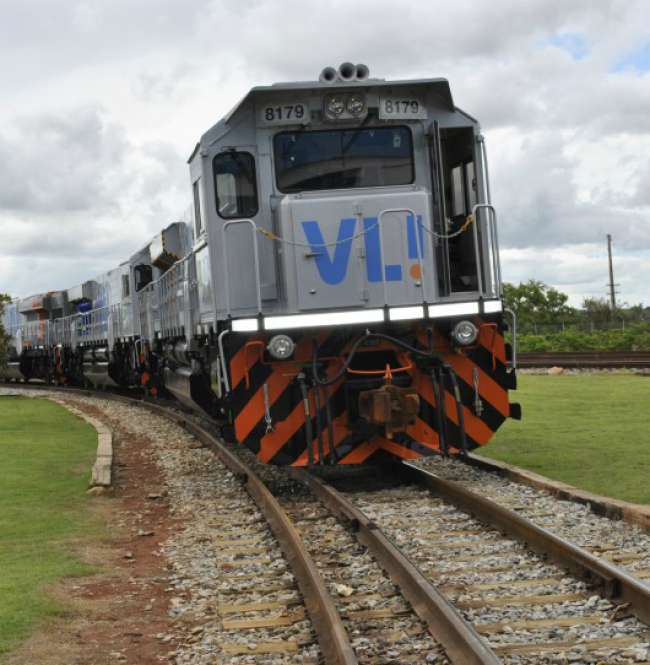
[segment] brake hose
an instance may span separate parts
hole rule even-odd
[[[339,371],[335,375],[328,379],[321,379],[318,374],[318,352],[315,346],[312,361],[312,369],[313,379],[316,384],[322,386],[327,386],[337,382],[342,377],[349,367],[355,354],[362,342],[371,338],[376,338],[386,340],[403,348],[414,354],[429,358],[434,357],[434,353],[430,351],[425,351],[417,348],[399,339],[383,333],[373,332],[367,330],[360,338],[355,341],[350,350],[348,355]]]

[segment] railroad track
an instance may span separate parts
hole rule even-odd
[[[435,584],[489,642],[490,649],[505,663],[616,663],[649,662],[650,587],[610,563],[537,526],[517,513],[463,487],[461,483],[446,480],[408,463],[403,472],[414,485],[361,491],[338,492],[317,479],[310,480],[315,491],[339,511],[380,529],[397,544],[422,572],[423,576]]]
[[[224,575],[233,600],[220,608],[226,627],[232,631],[230,662],[298,662],[272,659],[306,649],[314,660],[305,662],[386,664],[391,663],[649,663],[650,588],[638,577],[536,525],[512,510],[451,481],[409,464],[398,467],[404,484],[386,483],[377,488],[340,492],[312,474],[294,470],[287,485],[285,470],[260,466],[266,485],[248,463],[253,457],[246,450],[234,454],[192,416],[145,403],[150,410],[179,424],[212,450],[232,474],[224,488],[223,513],[216,517],[223,557],[237,569]],[[273,537],[254,515],[233,515],[231,508],[244,488],[264,515]],[[272,567],[279,564],[278,545],[301,593],[278,600],[277,593],[292,582]],[[268,641],[264,630],[283,625],[296,626],[291,639]],[[285,474],[282,492],[270,492],[278,474]],[[270,660],[245,660],[258,654]],[[268,588],[271,600],[259,600]],[[266,581],[251,588],[251,579]],[[251,592],[256,600],[247,603],[246,594]],[[613,560],[611,549],[603,551]]]
[[[650,368],[650,352],[598,351],[600,352],[556,352],[518,353],[518,366],[525,368],[557,366],[567,368]]]
[[[129,406],[141,406],[179,425],[215,454],[231,475],[217,480],[223,490],[215,509],[222,509],[210,521],[219,537],[214,542],[219,549],[220,580],[224,584],[216,598],[225,641],[221,646],[220,664],[260,663],[323,662],[329,665],[381,665],[409,663],[496,665],[499,661],[462,615],[412,568],[405,567],[399,580],[372,559],[355,537],[357,526],[348,520],[338,520],[308,492],[302,479],[303,493],[280,482],[285,491],[278,500],[248,462],[255,459],[247,450],[231,451],[194,416],[166,407],[118,395],[73,389],[59,391],[71,396],[107,398]],[[257,510],[242,508],[241,489],[245,489],[257,506]],[[284,471],[258,464],[264,476]],[[287,636],[279,639],[277,629],[287,625]],[[300,594],[295,595],[292,582],[294,577]],[[277,484],[277,479],[272,477],[266,483]],[[267,524],[259,523],[260,512]],[[401,588],[408,577],[408,589]],[[289,660],[296,654],[301,660]],[[279,546],[283,559],[276,554]]]

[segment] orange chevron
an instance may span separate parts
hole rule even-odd
[[[359,445],[338,462],[341,464],[358,464],[362,463],[379,448],[379,443],[373,440],[372,442],[365,442]]]
[[[305,416],[303,403],[301,399],[296,405],[287,418],[274,424],[274,431],[264,435],[261,440],[260,450],[257,457],[264,463],[268,463],[273,457],[287,442],[305,422]]]
[[[379,445],[379,448],[383,449],[402,459],[418,459],[421,455],[412,450],[386,438],[377,436],[372,441],[377,441]]]
[[[230,358],[231,390],[234,390],[244,378],[249,368],[248,365],[248,353],[246,344],[243,344],[241,348]],[[256,341],[257,337],[251,337],[249,341]]]
[[[486,424],[464,405],[462,405],[463,412],[465,420],[465,431],[470,436],[479,444],[486,444],[493,435],[492,431]],[[418,393],[432,405],[436,404],[434,397],[433,387],[430,378],[423,374],[420,374],[420,380],[417,385]],[[458,420],[455,400],[449,392],[445,389],[445,408],[447,417],[456,424],[458,424]]]
[[[338,447],[343,440],[347,437],[350,432],[345,423],[349,414],[345,412],[332,420],[334,435],[334,448]],[[292,463],[292,466],[304,466],[308,464],[308,452],[307,449]],[[329,438],[325,427],[323,436],[324,442],[324,452],[326,456],[329,454],[330,450]],[[319,461],[318,446],[318,440],[316,436],[312,443],[312,449],[314,452],[314,459]]]
[[[274,424],[274,431],[262,437],[261,442],[260,451],[257,457],[263,462],[268,463],[272,458],[305,423],[305,415],[303,402],[301,398],[295,406],[287,418]],[[325,388],[328,400],[340,385],[340,381]],[[313,415],[313,389],[309,389],[309,394],[310,410]],[[336,368],[333,367],[325,373],[329,377],[336,372]]]
[[[477,342],[500,361],[505,364],[506,363],[505,348],[505,341],[503,335],[480,319],[476,321],[479,325],[479,336]]]
[[[256,359],[251,365],[251,358],[255,357],[245,343],[230,359],[231,389],[233,389],[244,379],[246,375],[258,360]],[[293,371],[296,375],[299,370],[299,363],[303,363],[311,359],[312,350],[311,347],[313,338],[309,337],[302,337],[297,344],[295,349],[293,361],[272,361],[270,364],[274,370],[281,368],[284,371]],[[320,345],[327,337],[327,333],[321,333],[315,339]],[[249,339],[248,342],[263,341],[261,338],[254,336]]]
[[[440,451],[439,435],[434,429],[419,417],[418,416],[414,424],[407,427],[406,432],[416,441],[422,445],[433,450]]]
[[[468,357],[455,354],[445,355],[445,360],[466,383],[471,386],[473,385],[473,374],[472,369],[477,368],[479,377],[479,394],[485,399],[505,417],[508,417],[510,410],[507,391],[477,365],[471,361]]]
[[[243,441],[264,415],[264,389],[262,385],[249,400],[235,418],[235,430],[238,441]],[[286,389],[297,374],[299,370],[293,363],[285,363],[274,366],[274,370],[267,379],[269,394],[269,406],[273,405]],[[295,355],[296,359],[305,358],[309,351],[310,339],[302,338],[296,347]],[[238,357],[240,352],[236,353],[238,372],[243,372],[239,378],[239,382],[250,368],[247,364],[248,360],[244,349],[239,350],[244,352],[243,357]],[[235,373],[233,369],[233,377]]]
[[[235,430],[238,441],[243,441],[250,433],[264,415],[265,411],[264,398],[264,386],[259,388],[235,418]],[[287,388],[293,379],[295,375],[285,374],[279,371],[274,371],[265,382],[268,386],[269,400],[269,406],[273,405]]]

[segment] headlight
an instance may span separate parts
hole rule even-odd
[[[327,114],[333,117],[338,117],[344,112],[345,108],[345,101],[343,97],[338,95],[332,95],[327,99],[326,104],[326,110]]]
[[[457,323],[452,330],[451,336],[456,343],[462,346],[467,346],[473,344],[476,340],[478,336],[478,329],[475,324],[468,320],[464,320]]]
[[[270,340],[267,349],[272,357],[278,360],[284,360],[291,357],[295,348],[295,344],[289,336],[282,334],[274,336]]]
[[[353,115],[360,115],[364,112],[366,107],[365,100],[363,96],[359,94],[352,94],[349,98],[347,104],[347,111]]]

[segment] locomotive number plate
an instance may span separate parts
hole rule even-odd
[[[303,102],[296,102],[286,103],[270,104],[262,106],[259,112],[259,123],[264,126],[275,125],[284,125],[307,124],[310,120],[309,106]]]
[[[379,110],[379,119],[427,119],[427,112],[426,108],[419,99],[412,97],[380,97]]]

